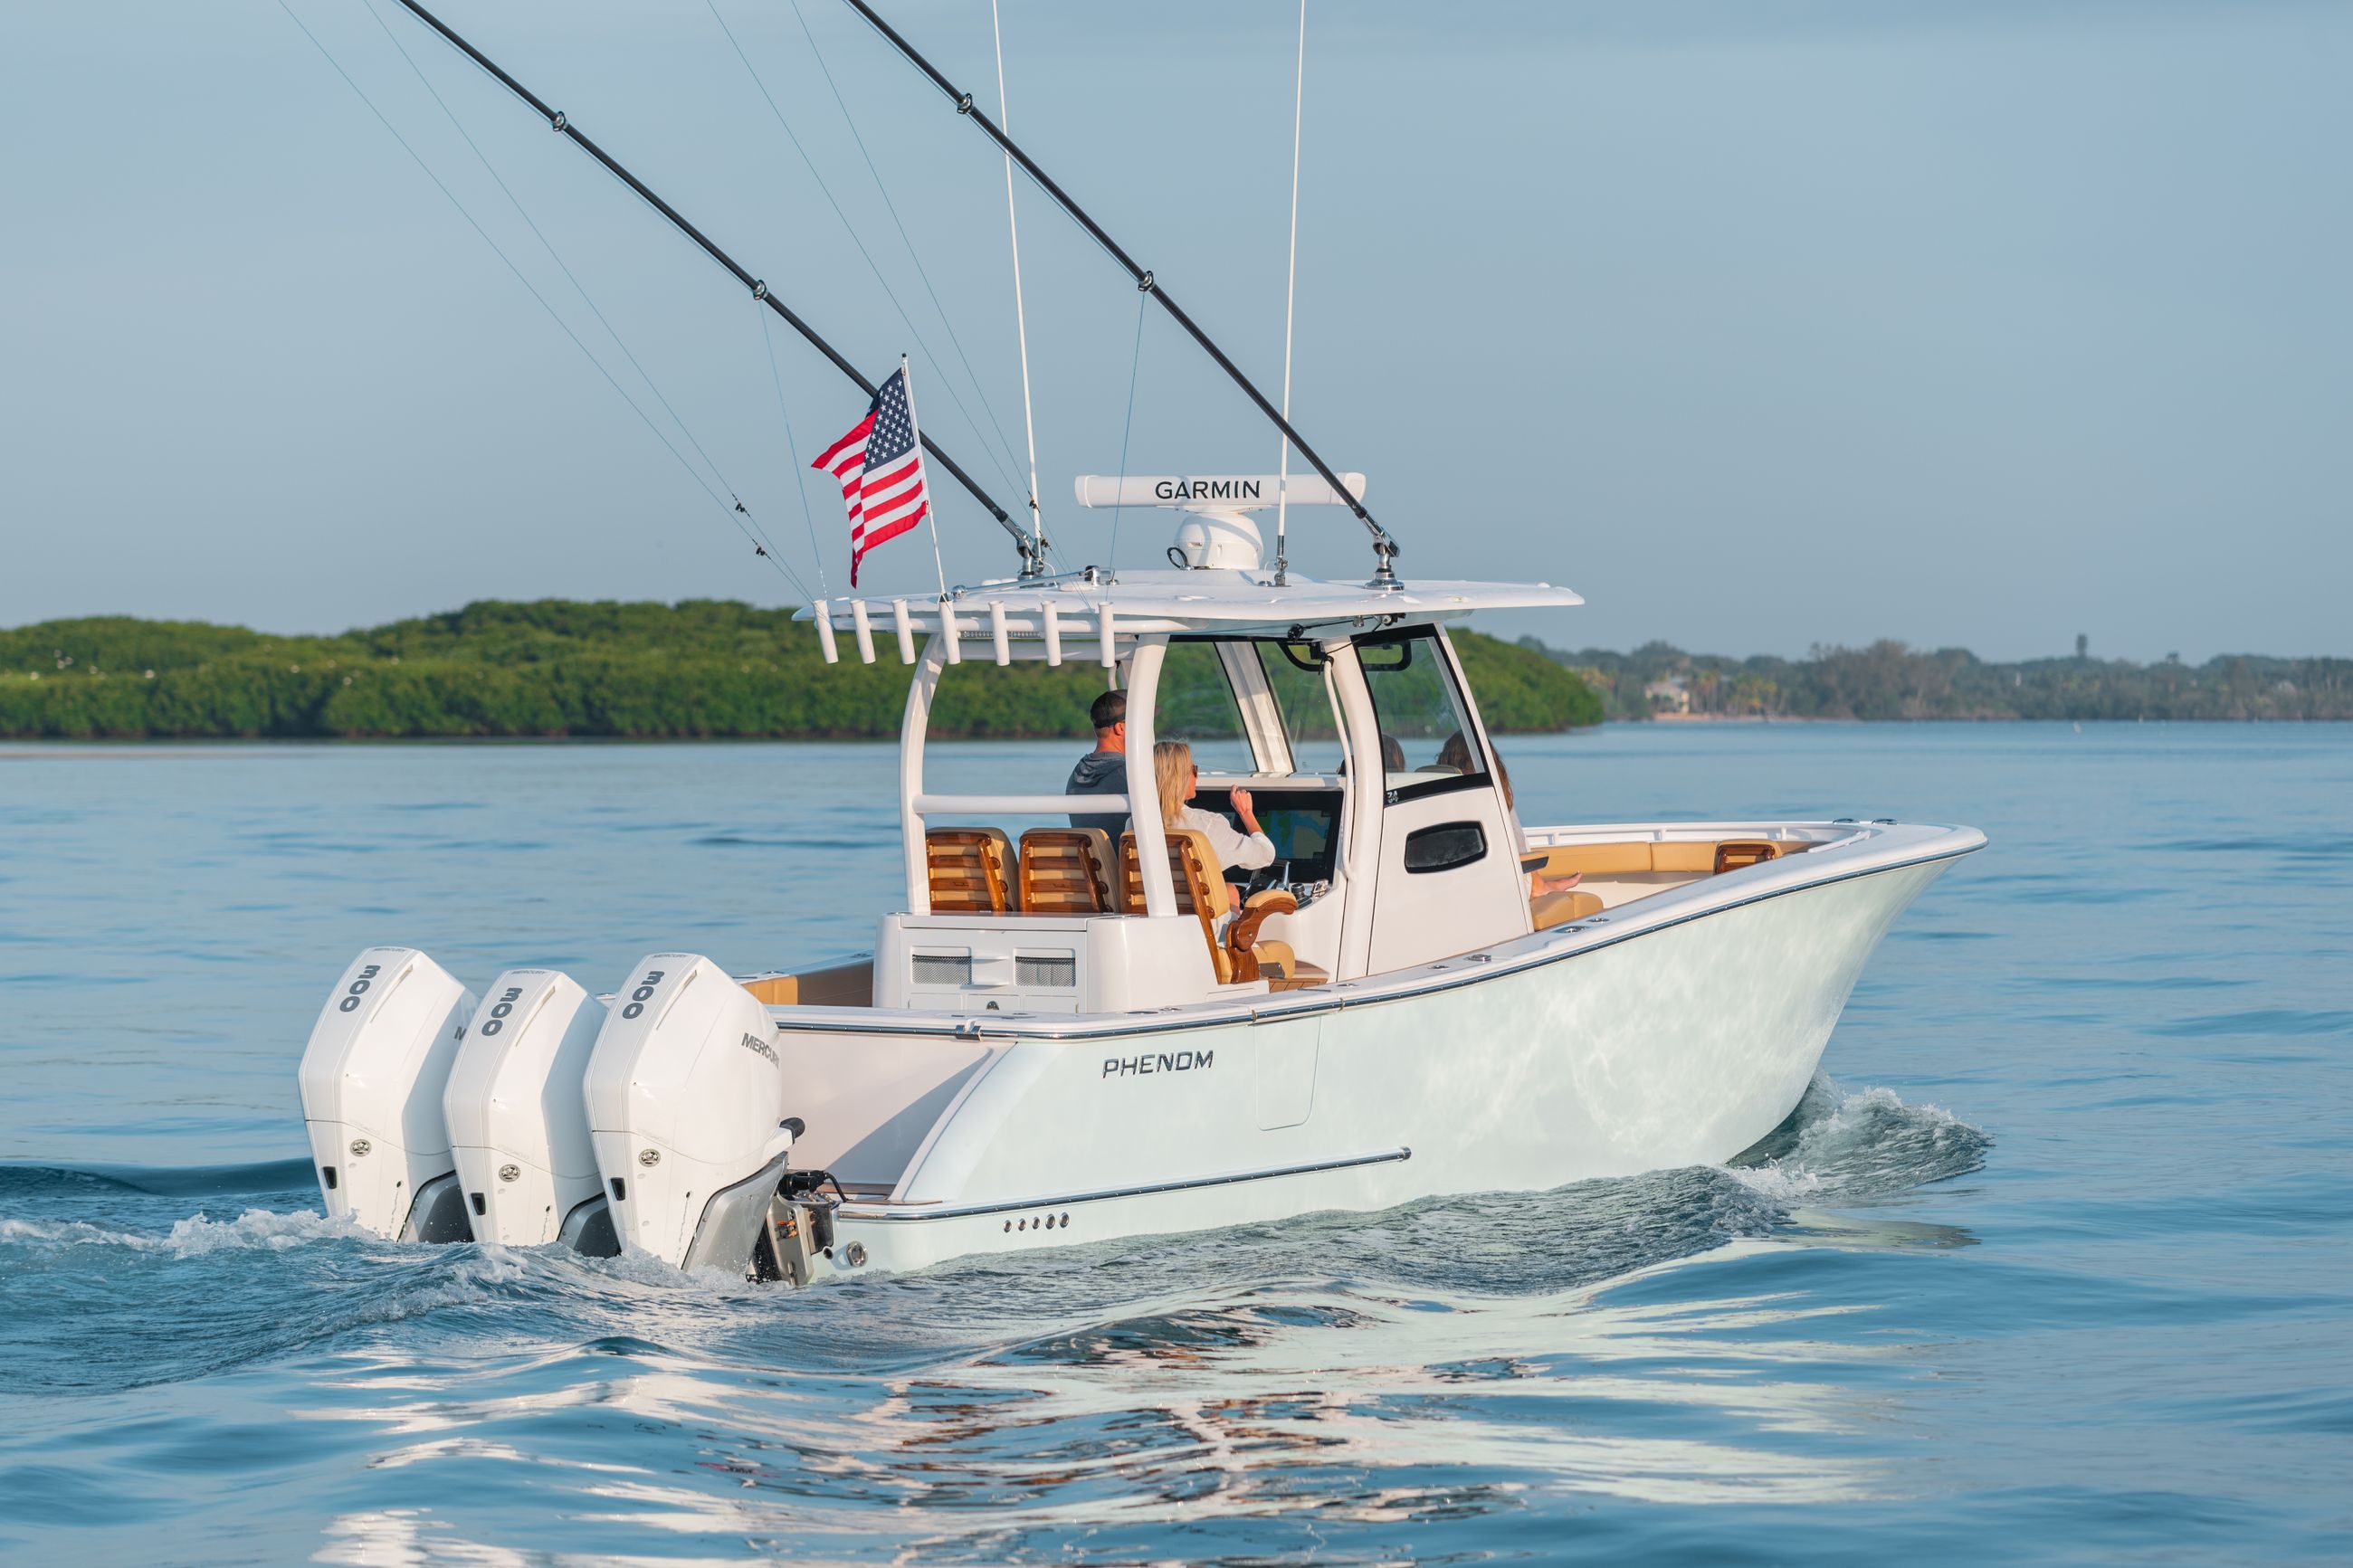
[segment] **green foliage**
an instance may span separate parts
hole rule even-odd
[[[1499,731],[1550,731],[1598,724],[1605,718],[1601,698],[1581,679],[1560,680],[1561,667],[1540,652],[1481,635],[1455,633],[1452,639],[1488,728]]]
[[[2148,665],[2077,656],[2010,663],[1987,663],[1964,649],[1916,650],[1886,639],[1861,648],[1816,646],[1805,660],[1691,655],[1664,643],[1651,643],[1626,655],[1596,648],[1567,653],[1523,638],[1522,649],[1577,669],[1615,718],[1650,719],[1682,710],[1705,717],[1890,720],[2353,720],[2353,660],[2222,656],[2196,668],[2170,659]]]
[[[106,617],[52,622],[0,632],[0,736],[17,739],[585,737],[892,739],[897,733],[909,676],[898,663],[824,665],[815,632],[783,611],[718,600],[660,604],[549,601],[490,602],[335,637],[278,637],[238,627]],[[1104,682],[1101,668],[1079,658],[1060,668],[969,661],[942,681],[934,733],[987,738],[1081,738],[1090,734],[1085,710]],[[1578,679],[1542,657],[1472,633],[1455,637],[1494,729],[1556,729],[1598,721],[1600,706]],[[1203,706],[1203,693],[1171,690],[1172,712]]]

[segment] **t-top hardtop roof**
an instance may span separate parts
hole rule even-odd
[[[968,638],[989,637],[999,663],[1009,662],[1012,644],[1042,644],[1048,659],[1059,663],[1065,637],[1097,645],[1110,663],[1110,647],[1119,637],[1191,634],[1264,636],[1363,631],[1388,624],[1456,619],[1476,612],[1575,606],[1585,602],[1575,592],[1550,584],[1419,579],[1391,584],[1327,582],[1293,575],[1279,587],[1266,572],[1190,569],[1127,572],[1115,577],[1092,570],[1060,578],[957,586],[944,600],[933,593],[818,600],[795,616],[817,623],[829,662],[836,658],[834,633],[852,632],[864,662],[873,662],[872,635],[895,635],[902,661],[913,662],[916,635],[929,636],[953,624],[950,660],[961,659],[954,645]]]

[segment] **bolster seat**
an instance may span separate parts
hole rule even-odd
[[[1533,930],[1542,931],[1603,912],[1604,903],[1599,895],[1586,890],[1574,889],[1538,895],[1530,900]]]
[[[1027,830],[1020,839],[1018,877],[1020,910],[1030,914],[1083,915],[1113,912],[1113,863],[1109,834],[1099,828],[1047,827]]]
[[[1261,979],[1261,963],[1271,957],[1276,963],[1297,963],[1286,945],[1278,953],[1257,942],[1257,933],[1266,918],[1296,910],[1296,899],[1286,891],[1268,890],[1253,895],[1240,914],[1235,914],[1232,891],[1221,874],[1221,866],[1206,835],[1196,829],[1174,828],[1165,830],[1176,913],[1195,915],[1208,946],[1217,980],[1222,984]],[[1122,834],[1120,898],[1124,912],[1141,916],[1146,909],[1134,833]],[[1220,942],[1217,925],[1229,914],[1236,915]]]
[[[1016,909],[1013,894],[1016,862],[1008,835],[998,828],[931,828],[924,833],[932,911],[1003,913]]]

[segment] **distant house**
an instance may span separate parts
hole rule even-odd
[[[1649,710],[1655,714],[1667,713],[1687,715],[1691,710],[1691,696],[1685,678],[1673,677],[1647,682],[1644,687],[1644,695]]]

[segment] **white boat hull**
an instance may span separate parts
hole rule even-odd
[[[1222,1226],[1333,1209],[1368,1210],[1457,1192],[1525,1189],[1727,1159],[1762,1138],[1798,1104],[1863,964],[1893,921],[1948,861],[1983,840],[1964,829],[1967,840],[1908,862],[1833,875],[1764,873],[1747,898],[1661,898],[1643,915],[1535,936],[1485,954],[1335,987],[1317,1003],[1293,993],[1243,1016],[1192,1026],[1150,1026],[992,1039],[886,1199],[857,1197],[835,1210],[831,1268],[911,1268],[956,1256]],[[849,1053],[780,1015],[788,1059],[826,1071]]]
[[[1452,1193],[1521,1190],[1725,1160],[1761,1140],[1799,1104],[1863,965],[1893,921],[1945,867],[1984,843],[1971,828],[1836,823],[1538,829],[1537,843],[1697,841],[1777,831],[1809,849],[1660,889],[1621,882],[1634,897],[1586,918],[1451,957],[1296,990],[1228,984],[1198,1003],[1114,1011],[1021,1012],[1022,995],[975,985],[957,1008],[772,1005],[703,956],[658,952],[637,965],[580,1058],[598,1010],[552,971],[502,975],[462,1057],[457,1023],[476,1011],[463,987],[412,949],[364,952],[328,1003],[303,1063],[303,1096],[329,1198],[385,1234],[462,1239],[451,1161],[473,1171],[477,1234],[532,1242],[601,1184],[617,1245],[677,1264],[811,1280],[845,1270],[912,1269],[951,1258],[1270,1221],[1321,1210],[1373,1210]],[[524,1231],[512,1236],[488,1200],[539,1166],[580,1177],[565,1204],[533,1199]],[[560,1026],[526,1005],[540,985],[575,1001]],[[426,1188],[450,1200],[446,1224],[411,1216]],[[557,1129],[594,1153],[553,1152]]]

